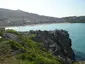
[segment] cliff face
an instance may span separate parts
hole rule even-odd
[[[64,64],[72,64],[72,61],[75,61],[75,55],[71,47],[72,46],[71,39],[70,40],[69,35],[67,31],[61,30],[57,30],[53,31],[32,31],[29,33],[36,34],[36,37],[32,38],[33,40],[37,42],[42,43],[45,48],[49,51],[53,53],[52,54],[58,57],[66,63]]]
[[[2,36],[3,38],[3,39],[7,40],[10,45],[11,43],[11,47],[9,47],[13,50],[8,52],[10,52],[12,56],[14,56],[18,54],[19,56],[19,53],[21,57],[19,58],[26,58],[23,60],[27,60],[31,62],[29,63],[36,64],[72,64],[72,61],[75,61],[75,55],[71,47],[72,46],[71,42],[71,38],[70,40],[69,35],[67,31],[62,30],[46,31],[39,31],[41,30],[37,31],[23,32],[19,32],[17,33],[16,31],[8,30],[10,31],[5,31]],[[7,49],[9,50],[8,47]],[[22,57],[21,55],[22,53]]]

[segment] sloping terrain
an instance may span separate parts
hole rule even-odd
[[[0,34],[0,38],[1,36],[0,41],[0,64],[72,64],[73,61],[75,61],[75,56],[72,50],[71,45],[71,41],[69,37],[69,33],[68,35],[67,31],[62,30],[48,31],[38,31],[22,32],[17,32],[13,30],[4,30],[6,31],[1,31]]]
[[[14,10],[4,9],[0,8],[0,25],[13,25],[11,26],[15,25],[19,25],[30,24],[43,23],[48,23],[57,22],[55,21],[59,19],[58,18],[45,16],[41,16],[37,14],[30,13],[20,10]]]
[[[17,26],[24,25],[35,24],[48,23],[66,23],[64,22],[69,23],[84,23],[85,21],[85,16],[80,16],[78,17],[74,16],[70,17],[66,17],[60,18],[47,16],[41,15],[36,14],[27,12],[20,10],[12,10],[0,8],[0,26]]]
[[[31,37],[34,37],[36,35],[32,34],[30,35],[26,37],[27,36],[22,35],[15,31],[11,30],[8,30],[4,32],[3,35],[3,37],[1,33],[2,38],[0,38],[0,64],[61,64],[64,62],[60,62],[62,61],[57,57],[54,56],[44,48],[43,49],[42,45],[39,44],[32,40],[31,41]]]

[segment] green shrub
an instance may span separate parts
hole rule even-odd
[[[0,31],[0,36],[4,35],[2,34],[4,33]]]
[[[6,30],[5,32],[9,33],[13,33],[14,34],[19,35],[19,33],[17,31],[10,29]]]

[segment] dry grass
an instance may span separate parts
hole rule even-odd
[[[21,64],[21,62],[17,59],[14,57],[8,57],[10,58],[4,58],[3,60],[3,57],[1,61],[0,59],[0,64]]]
[[[74,64],[85,64],[85,61],[81,61],[73,63]]]

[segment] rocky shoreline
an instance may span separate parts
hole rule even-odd
[[[48,51],[52,52],[52,54],[58,57],[62,60],[67,64],[72,64],[73,61],[75,61],[75,55],[71,47],[72,45],[71,38],[70,40],[68,32],[64,30],[60,30],[48,31],[43,31],[40,30],[36,31],[31,31],[28,33],[24,33],[25,35],[28,34],[35,34],[36,36],[32,38],[34,42],[35,41],[38,42],[43,44],[43,45]]]
[[[12,43],[12,49],[13,47],[12,52],[10,50],[9,52],[14,56],[18,54],[20,54],[24,53],[28,55],[31,54],[27,51],[29,51],[33,49],[35,52],[36,50],[35,54],[37,53],[37,55],[43,54],[41,55],[47,55],[47,53],[48,52],[50,52],[52,55],[53,58],[54,56],[61,60],[62,63],[60,64],[72,64],[73,62],[74,60],[75,62],[75,55],[71,47],[72,45],[71,38],[70,40],[69,35],[67,31],[63,30],[46,31],[37,30],[37,31],[22,32],[17,32],[13,30],[7,30],[5,31],[4,31],[2,35],[1,35],[3,39],[8,40],[9,40],[8,42]],[[36,44],[40,44],[38,46],[40,47],[36,47],[35,43],[36,41]],[[26,43],[27,41],[29,45],[27,47],[27,43]],[[29,48],[30,45],[32,48]],[[34,54],[32,51],[30,52],[33,53],[34,56]],[[48,55],[47,58],[49,59]],[[41,50],[41,52],[38,51]],[[45,51],[47,50],[47,52]],[[38,56],[37,58],[39,58]],[[43,64],[45,64],[44,62]],[[41,53],[42,52],[44,53]],[[29,56],[28,57],[29,59]],[[57,59],[56,60],[57,62]]]

